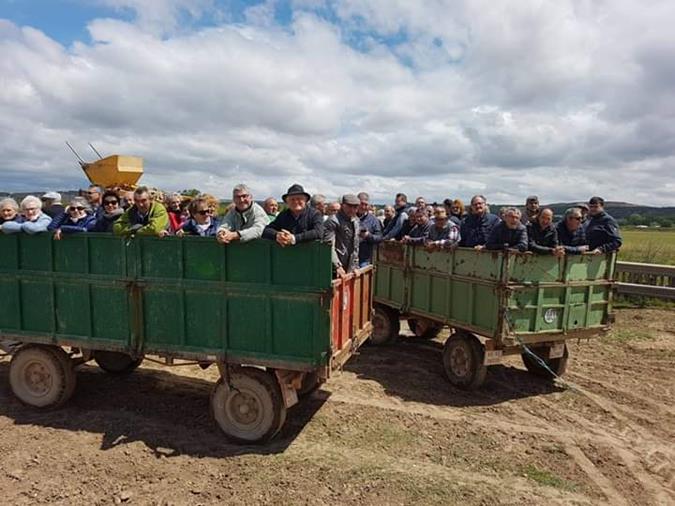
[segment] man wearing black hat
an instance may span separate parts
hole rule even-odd
[[[332,246],[332,261],[335,272],[339,277],[343,277],[358,268],[359,264],[359,237],[360,225],[357,213],[360,203],[360,201],[356,195],[351,194],[347,194],[342,197],[340,210],[336,214],[329,217],[324,223],[326,238],[331,240]]]
[[[602,254],[617,250],[622,246],[622,239],[619,232],[619,227],[615,219],[604,211],[604,199],[596,196],[589,199],[589,220],[584,224],[586,237],[589,247],[589,252],[595,254]]]
[[[308,241],[321,240],[323,233],[323,219],[321,213],[307,205],[310,197],[301,185],[294,183],[282,197],[287,206],[286,210],[278,214],[275,220],[265,227],[262,237],[269,240],[274,240],[283,247],[289,246]]]

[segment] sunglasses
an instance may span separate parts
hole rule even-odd
[[[202,216],[209,215],[207,214],[212,214],[212,211],[210,210],[200,210],[195,213],[198,214]]]
[[[104,205],[117,205],[119,202],[116,200],[106,200],[105,202],[104,200]]]
[[[69,207],[70,212],[71,211],[75,210],[80,211],[84,211],[85,209],[85,207],[81,206],[78,206],[74,207]]]

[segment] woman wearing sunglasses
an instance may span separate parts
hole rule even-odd
[[[87,232],[94,222],[96,217],[88,213],[91,209],[87,200],[81,197],[74,197],[70,202],[64,213],[54,219],[47,229],[54,232],[54,240],[60,240],[64,234]]]
[[[188,235],[194,235],[206,237],[215,237],[219,224],[218,220],[214,217],[212,208],[210,207],[207,199],[199,197],[193,200],[189,205],[190,219],[182,225],[180,229],[176,232],[176,236],[181,237]]]
[[[90,226],[89,231],[91,232],[112,233],[114,224],[124,212],[124,211],[117,193],[109,190],[104,193],[102,198],[101,211],[95,216],[95,220]]]

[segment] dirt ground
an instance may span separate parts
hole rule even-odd
[[[572,343],[566,386],[549,385],[526,374],[519,358],[491,368],[485,386],[478,392],[466,393],[450,387],[443,374],[440,357],[442,339],[426,342],[402,335],[396,344],[382,348],[366,347],[338,374],[301,404],[291,409],[286,427],[272,444],[261,447],[234,446],[224,440],[208,413],[209,394],[217,373],[216,369],[168,368],[145,362],[142,368],[126,378],[111,377],[93,366],[82,366],[74,398],[60,411],[42,412],[23,406],[11,395],[8,383],[8,358],[0,359],[0,487],[2,504],[285,504],[611,504],[675,504],[675,310],[619,310],[613,335],[596,341]]]

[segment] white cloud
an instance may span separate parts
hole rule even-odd
[[[35,189],[35,185],[64,187],[85,184],[63,142],[68,138],[81,148],[91,140],[99,150],[144,156],[147,182],[172,190],[196,186],[225,197],[236,182],[248,182],[259,196],[281,194],[293,181],[334,197],[343,192],[369,191],[377,200],[389,200],[397,190],[434,199],[484,192],[493,201],[521,201],[527,194],[538,193],[544,201],[577,200],[596,192],[608,198],[659,204],[673,204],[675,148],[675,68],[670,47],[675,47],[675,32],[669,27],[675,13],[673,2],[654,2],[649,9],[628,1],[599,2],[582,1],[497,3],[487,2],[348,0],[331,2],[340,23],[329,22],[315,14],[316,2],[297,2],[290,27],[275,24],[276,1],[269,0],[245,11],[245,24],[220,23],[217,27],[185,29],[180,20],[214,15],[215,2],[204,0],[139,1],[105,0],[109,5],[136,11],[134,22],[98,18],[88,25],[93,43],[78,42],[66,48],[38,30],[0,20],[0,188]],[[361,36],[359,50],[348,44]]]

